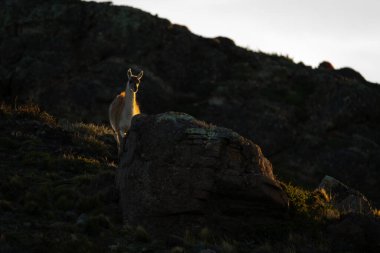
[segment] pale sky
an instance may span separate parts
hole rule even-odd
[[[206,37],[222,36],[231,38],[237,45],[248,48],[254,51],[262,51],[266,53],[276,53],[289,56],[296,62],[303,62],[308,65],[315,67],[323,60],[328,60],[337,68],[349,66],[358,71],[369,81],[380,83],[380,0],[227,0],[113,0],[114,5],[126,5],[135,7],[170,20],[171,22],[187,26],[194,33]]]

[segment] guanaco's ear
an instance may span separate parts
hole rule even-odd
[[[137,78],[140,79],[141,79],[143,75],[143,71],[142,71],[138,74]]]
[[[130,68],[129,68],[127,73],[128,75],[128,79],[130,79],[132,75],[132,72]]]

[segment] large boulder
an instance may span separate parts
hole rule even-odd
[[[155,232],[168,231],[174,233],[183,233],[186,229],[195,230],[206,226],[224,233],[253,229],[255,224],[267,224],[282,217],[288,206],[288,198],[273,174],[271,163],[264,157],[259,146],[229,129],[214,126],[198,120],[189,115],[182,113],[170,112],[151,116],[139,115],[134,117],[126,142],[126,150],[121,158],[117,178],[121,196],[121,202],[124,218],[130,223],[135,225],[140,224]]]
[[[330,176],[326,175],[322,180],[318,188],[323,190],[330,196],[332,205],[336,208],[342,213],[362,213],[369,214],[374,213],[370,203],[366,197],[360,192],[349,187],[343,183],[336,179]]]

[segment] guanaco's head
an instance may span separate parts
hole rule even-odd
[[[143,71],[140,72],[137,76],[133,75],[131,69],[128,69],[128,81],[127,86],[132,92],[136,93],[138,90],[140,83],[140,81],[143,75]]]

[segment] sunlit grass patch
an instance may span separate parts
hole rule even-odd
[[[325,191],[320,189],[313,191],[309,191],[300,187],[289,184],[285,184],[284,189],[288,196],[293,210],[296,214],[305,216],[315,221],[319,221],[337,219],[340,217],[339,211],[334,208],[330,202],[330,197]]]
[[[97,138],[97,137],[108,136],[113,136],[113,133],[114,134],[112,129],[104,125],[98,125],[90,123],[87,124],[82,122],[71,123],[66,120],[63,120],[59,122],[60,127],[66,131],[72,132],[82,136],[93,136]]]
[[[291,184],[287,184],[285,188],[285,190],[289,198],[290,202],[298,213],[307,213],[309,209],[309,206],[308,201],[311,197],[311,192],[308,191],[296,186],[294,186]]]
[[[3,103],[2,103],[0,107],[0,113],[4,115],[9,117],[14,116],[18,118],[29,119],[34,119],[51,126],[56,126],[57,122],[55,118],[49,114],[41,110],[39,106],[35,104],[31,103],[29,104],[19,105],[12,108],[12,107]]]
[[[82,123],[74,123],[72,124],[72,128],[74,131],[78,131],[80,132],[98,136],[105,135],[113,135],[113,130],[110,128],[103,125],[88,124]]]
[[[107,167],[108,165],[100,162],[100,161],[94,158],[71,154],[64,154],[61,156],[54,155],[50,153],[41,151],[31,151],[25,153],[22,157],[21,164],[25,166],[33,166],[33,167],[45,170],[78,170],[79,173],[84,170],[89,171],[95,171],[105,166]]]
[[[71,133],[72,139],[73,144],[87,152],[90,151],[95,155],[99,157],[111,157],[112,152],[117,152],[115,150],[116,146],[114,142],[113,131],[109,128],[103,125],[88,124],[82,123],[72,123],[65,121],[61,121],[60,126],[66,131]]]
[[[374,216],[380,217],[380,210],[378,209],[374,209],[373,211],[373,215],[376,215]]]
[[[71,169],[97,169],[101,168],[101,163],[97,160],[93,158],[86,157],[78,155],[68,154],[64,154],[62,157],[60,162],[58,166],[62,166],[63,165],[66,169],[70,168]]]
[[[0,106],[0,113],[4,115],[10,116],[12,114],[12,110],[13,111],[11,106],[7,104],[3,103],[1,103]]]
[[[91,150],[93,153],[104,156],[109,156],[111,155],[110,151],[111,149],[110,145],[105,144],[104,141],[100,140],[97,136],[93,135],[86,135],[78,134],[78,133],[73,136],[73,144],[77,145],[84,149]]]

